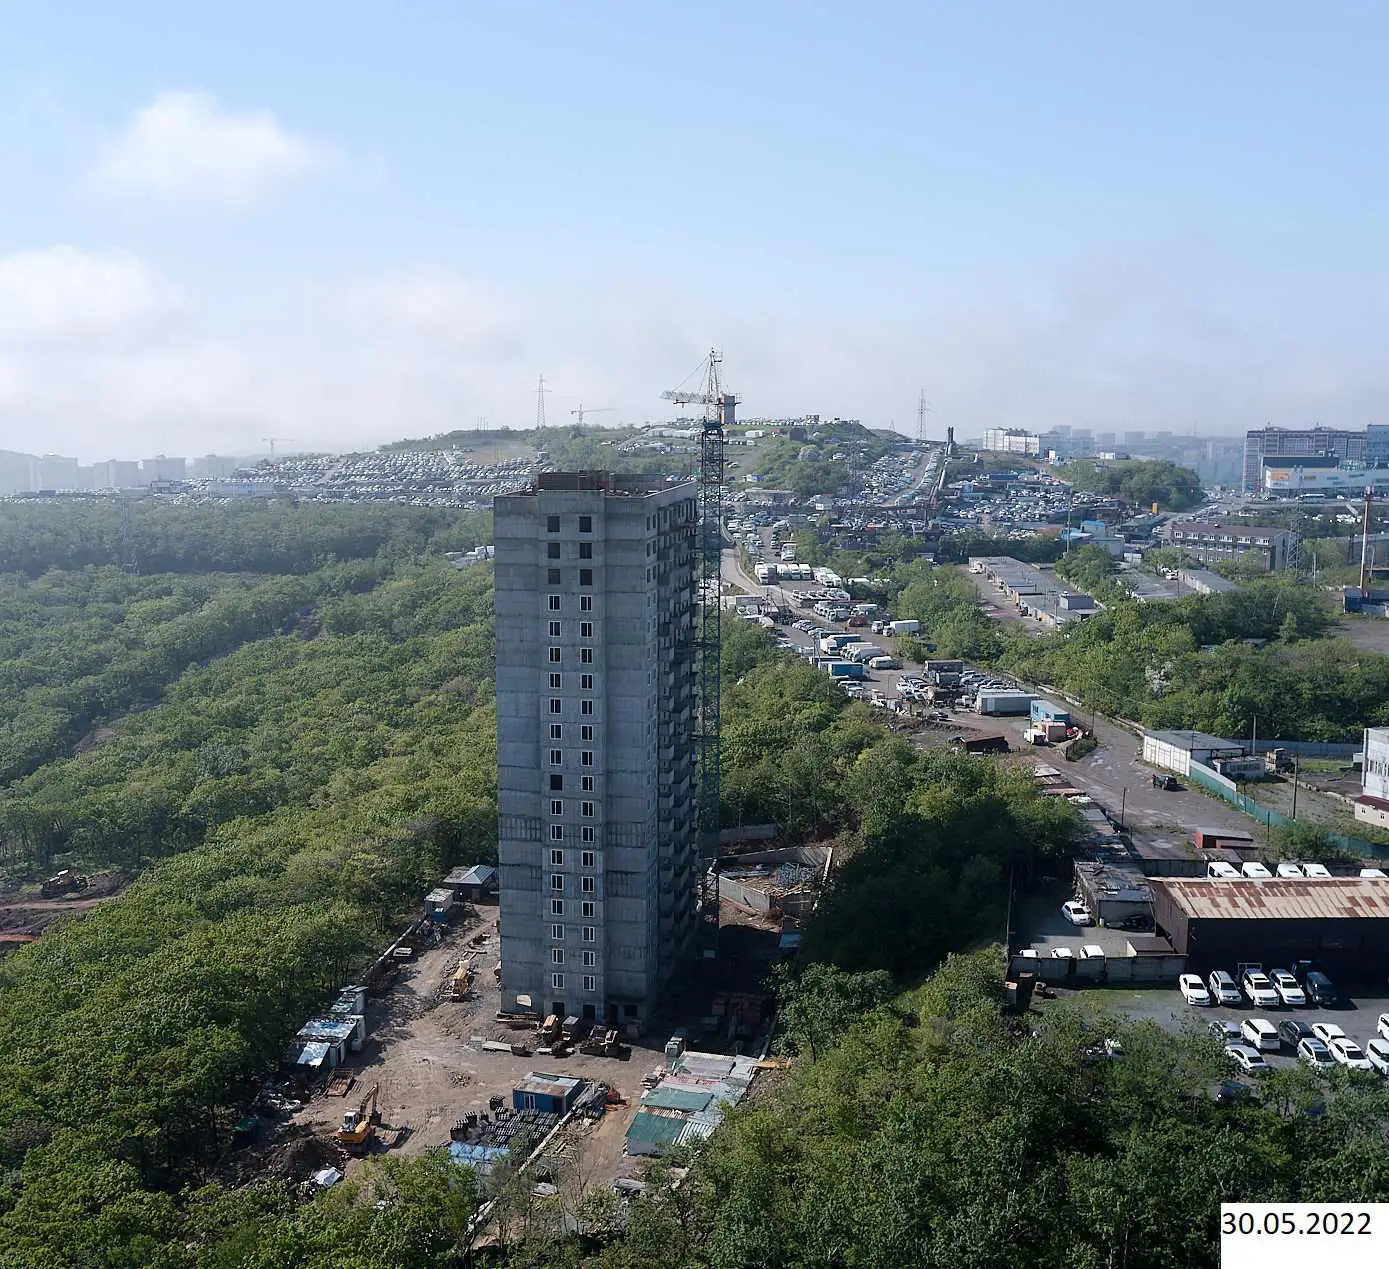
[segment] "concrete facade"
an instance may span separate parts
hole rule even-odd
[[[1363,736],[1362,763],[1362,792],[1355,805],[1354,813],[1357,820],[1382,827],[1389,826],[1389,728],[1365,728]]]
[[[598,472],[541,474],[532,490],[494,500],[502,1006],[639,1024],[647,1018],[672,974],[694,950],[698,921],[698,886],[695,709],[696,498],[693,483],[670,486]]]

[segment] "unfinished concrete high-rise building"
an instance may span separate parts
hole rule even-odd
[[[671,977],[695,951],[699,915],[695,717],[696,494],[693,482],[673,485],[600,472],[542,473],[526,492],[496,497],[494,508],[499,839],[503,1007],[595,1018],[615,1025],[646,1021]]]

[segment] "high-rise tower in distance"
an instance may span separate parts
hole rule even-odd
[[[601,472],[541,473],[530,490],[494,499],[500,907],[503,1008],[594,1018],[614,1026],[646,1022],[671,977],[697,948],[698,880],[695,717],[696,493],[693,481],[675,485]]]

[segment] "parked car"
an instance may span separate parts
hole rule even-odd
[[[1218,1039],[1227,1042],[1240,1042],[1241,1032],[1238,1025],[1227,1020],[1213,1020],[1208,1025],[1208,1032]]]
[[[1371,1039],[1366,1046],[1366,1056],[1372,1067],[1382,1075],[1389,1076],[1389,1041],[1382,1039]]]
[[[1317,863],[1307,863],[1303,865],[1305,877],[1327,878],[1332,875],[1324,865]]]
[[[1244,994],[1256,1008],[1278,1007],[1280,999],[1269,976],[1260,969],[1249,968],[1243,973],[1241,983]]]
[[[1224,1005],[1238,1005],[1242,1003],[1240,992],[1232,977],[1225,970],[1216,970],[1211,973],[1208,979],[1208,985],[1212,996],[1217,1004]]]
[[[1073,900],[1063,904],[1061,911],[1066,920],[1075,926],[1088,926],[1093,924],[1093,919],[1089,911],[1081,901]]]
[[[1380,1036],[1389,1041],[1389,1013],[1383,1013],[1378,1016],[1377,1025],[1377,1030]]]
[[[1244,1040],[1260,1051],[1278,1051],[1281,1046],[1279,1035],[1273,1023],[1264,1018],[1250,1018],[1243,1021],[1240,1029]]]
[[[1339,992],[1332,980],[1324,974],[1315,970],[1307,970],[1300,975],[1299,980],[1310,1003],[1324,1007],[1334,1006],[1339,1001]]]
[[[1225,1053],[1245,1074],[1266,1074],[1272,1069],[1257,1049],[1241,1043],[1232,1043],[1225,1046]]]
[[[1312,1023],[1312,1031],[1314,1035],[1329,1047],[1334,1040],[1343,1040],[1348,1038],[1344,1030],[1337,1023],[1321,1022]]]
[[[1209,990],[1202,980],[1199,975],[1189,973],[1180,975],[1178,985],[1184,1000],[1188,1005],[1205,1006],[1212,1004],[1212,998]]]
[[[1278,1031],[1280,1038],[1291,1050],[1295,1051],[1302,1040],[1314,1036],[1310,1026],[1303,1021],[1290,1019],[1282,1021],[1278,1024]]]
[[[1056,959],[1070,960],[1075,958],[1075,953],[1072,948],[1063,946],[1052,949],[1052,957]]]
[[[1362,1048],[1354,1041],[1348,1038],[1337,1038],[1328,1042],[1327,1046],[1333,1058],[1340,1064],[1354,1070],[1370,1071],[1374,1069]]]
[[[1293,1007],[1303,1006],[1307,1003],[1306,995],[1294,976],[1288,970],[1275,968],[1269,971],[1269,978],[1282,1003],[1286,1006]]]
[[[1306,875],[1300,865],[1294,862],[1288,861],[1283,861],[1278,864],[1276,868],[1277,876],[1281,878],[1300,878]]]
[[[1336,1064],[1327,1047],[1320,1039],[1314,1036],[1304,1038],[1298,1045],[1296,1050],[1298,1059],[1313,1069],[1320,1071],[1333,1068]]]

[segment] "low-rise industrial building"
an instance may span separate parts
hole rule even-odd
[[[1279,967],[1306,959],[1334,977],[1354,982],[1382,981],[1389,972],[1389,880],[1355,877],[1263,879],[1170,878],[1153,881],[1155,923],[1194,973],[1219,968],[1232,969],[1244,961]]]
[[[1193,763],[1209,767],[1214,759],[1236,759],[1244,755],[1245,749],[1241,742],[1210,735],[1194,730],[1157,730],[1143,733],[1142,760],[1149,763],[1189,777]]]

